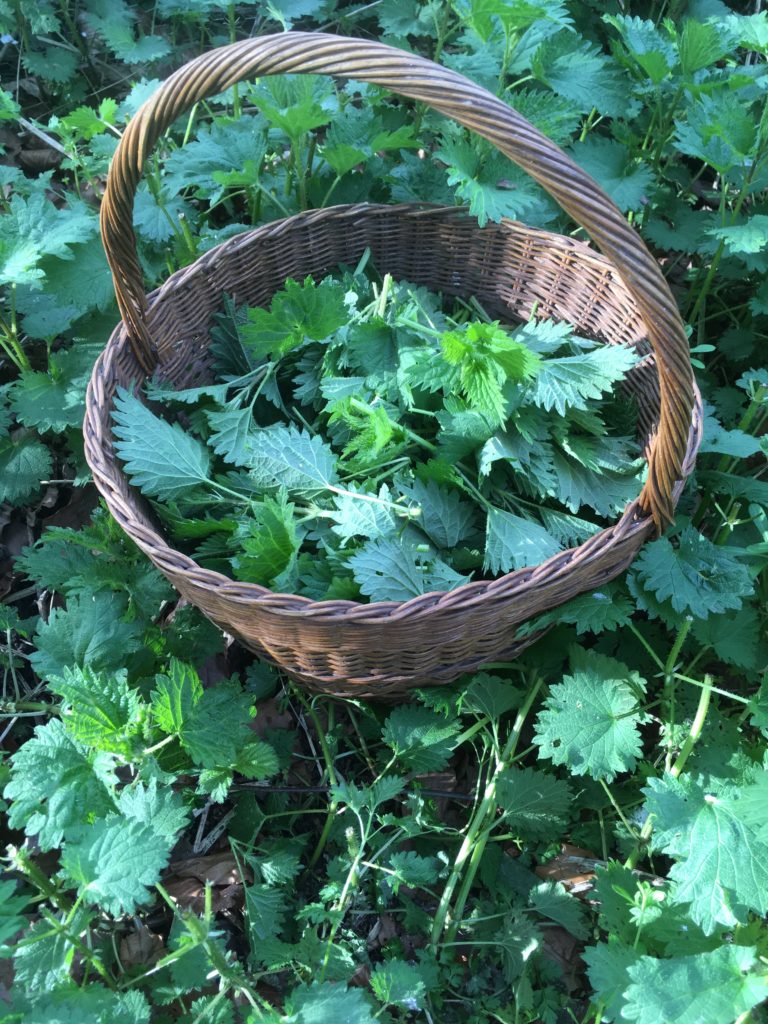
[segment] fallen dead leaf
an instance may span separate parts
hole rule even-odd
[[[151,966],[163,955],[165,948],[162,938],[148,929],[144,924],[139,922],[134,931],[123,937],[120,942],[120,959],[124,967],[143,966]]]
[[[352,976],[349,980],[348,985],[353,987],[368,988],[370,987],[370,980],[371,972],[369,966],[361,963],[356,969]]]
[[[285,729],[292,728],[295,723],[294,715],[288,710],[281,709],[279,699],[274,697],[264,700],[260,700],[257,705],[257,714],[249,725],[258,736],[263,737],[266,730],[271,729]]]
[[[570,994],[582,986],[584,966],[580,955],[581,941],[572,936],[567,930],[556,924],[542,929],[543,935],[542,954],[557,965],[561,981]]]
[[[384,914],[379,917],[370,930],[367,937],[367,949],[371,951],[384,946],[393,938],[397,935],[397,928],[394,920],[391,915]]]
[[[172,862],[169,868],[169,874],[165,884],[166,890],[179,907],[201,914],[204,909],[206,882],[212,885],[212,908],[215,914],[242,907],[244,899],[243,885],[237,865],[230,851],[223,851],[219,853]]]
[[[561,882],[567,890],[575,895],[581,894],[591,890],[596,868],[604,863],[594,856],[593,852],[567,844],[563,844],[560,853],[546,864],[538,865],[535,870],[536,875],[546,881],[552,881]]]
[[[233,855],[227,850],[217,853],[170,863],[170,869],[178,878],[194,878],[203,883],[207,881],[219,886],[241,882],[239,871]]]

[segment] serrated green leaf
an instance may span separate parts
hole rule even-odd
[[[50,357],[50,372],[24,371],[13,385],[10,394],[11,407],[18,420],[28,426],[35,426],[40,433],[49,430],[60,433],[69,427],[80,426],[84,413],[85,390],[95,360],[103,346],[81,343],[77,343],[69,349]]]
[[[503,26],[506,34],[520,33],[542,19],[557,25],[572,27],[573,21],[564,3],[559,0],[552,2],[536,2],[536,0],[510,5],[502,0],[474,0],[463,8],[464,17],[483,42],[488,42],[498,22]]]
[[[301,985],[293,989],[286,1002],[286,1010],[293,1024],[373,1024],[377,1024],[370,1003],[360,988],[346,988],[343,984],[315,981],[308,985]]]
[[[732,15],[725,19],[726,25],[743,47],[765,53],[768,48],[768,12],[762,11],[751,15]]]
[[[195,223],[194,209],[177,196],[171,196],[162,191],[155,195],[145,183],[141,183],[135,195],[133,219],[135,227],[141,239],[152,245],[160,245],[173,239],[180,232],[179,221],[185,218]]]
[[[245,906],[252,943],[257,943],[277,936],[281,931],[286,910],[286,895],[283,890],[266,884],[254,884],[246,887],[245,892]]]
[[[701,453],[712,452],[739,458],[747,458],[762,451],[759,439],[738,429],[732,430],[726,430],[710,409],[706,408],[703,423],[703,436],[700,449]]]
[[[678,51],[683,73],[690,77],[696,72],[717,62],[729,51],[733,43],[729,33],[722,23],[717,25],[710,22],[704,22],[694,18],[685,18],[678,39]]]
[[[28,924],[27,919],[22,913],[27,907],[29,903],[29,897],[23,894],[19,895],[15,893],[16,885],[15,880],[8,879],[0,882],[0,956],[6,956],[9,950],[8,943]],[[20,981],[20,973],[18,967],[14,965],[15,981]]]
[[[235,534],[235,540],[243,550],[232,559],[232,564],[239,579],[267,586],[273,585],[278,577],[288,568],[298,552],[300,541],[295,522],[295,506],[288,502],[286,492],[281,489],[275,498],[267,496],[262,501],[251,506],[249,517],[241,522]]]
[[[633,606],[628,596],[613,584],[609,584],[597,591],[579,596],[547,614],[545,619],[573,624],[578,636],[585,632],[600,633],[604,631],[612,632],[630,622]]]
[[[108,101],[107,105],[103,104],[99,110],[82,104],[65,117],[61,119],[61,123],[76,133],[81,139],[88,141],[95,136],[107,131],[110,124],[114,124],[114,116],[118,105],[113,101]]]
[[[560,552],[561,548],[557,542],[543,527],[536,523],[497,508],[492,508],[488,510],[484,565],[485,570],[495,575],[531,565],[537,565]]]
[[[35,922],[24,937],[24,941],[15,947],[13,961],[14,985],[23,988],[31,997],[55,989],[69,981],[75,950],[65,927],[55,931],[49,922],[43,919]],[[80,935],[90,924],[91,912],[80,908],[70,926],[77,928]],[[17,932],[28,923],[22,917],[17,928]]]
[[[756,950],[733,945],[691,956],[662,960],[644,956],[626,968],[631,983],[626,990],[626,1001],[622,1009],[622,1019],[633,1021],[637,1024],[668,1024],[669,1020],[681,1024],[730,1024],[768,997],[768,978],[751,970],[756,962]]]
[[[377,999],[384,1005],[396,1005],[412,1012],[422,1009],[426,991],[424,981],[418,966],[401,960],[388,960],[375,966],[370,978],[371,988]]]
[[[503,388],[506,382],[517,384],[533,379],[541,366],[540,358],[526,345],[509,335],[496,323],[469,323],[441,334],[440,343],[444,359],[459,369],[459,390],[471,409],[482,414],[492,421],[502,425],[506,417],[507,404]]]
[[[218,410],[205,410],[212,433],[209,438],[209,445],[225,462],[237,466],[245,466],[248,462],[248,442],[253,423],[252,409],[248,405],[244,408],[226,408]]]
[[[359,551],[348,559],[348,564],[362,593],[376,601],[406,601],[413,597],[432,592],[452,590],[468,581],[466,577],[458,574],[439,558],[433,555],[420,552],[413,546],[385,537],[366,542]]]
[[[97,672],[117,671],[123,667],[127,656],[138,650],[143,632],[143,625],[135,620],[130,622],[122,621],[128,605],[125,595],[104,591],[92,595],[70,596],[66,609],[53,608],[47,621],[39,625],[35,640],[37,650],[32,653],[30,661],[38,675],[45,680],[63,676],[69,666],[87,667]]]
[[[19,288],[19,308],[27,314],[34,312],[42,315],[48,309],[48,325],[43,336],[48,337],[68,327],[76,319],[93,310],[106,311],[114,306],[115,301],[112,277],[100,239],[94,237],[88,241],[74,244],[69,247],[71,258],[66,259],[46,256],[40,260],[39,269],[45,279],[45,289],[42,293],[32,287]],[[51,310],[65,311],[66,317],[57,324],[51,323]]]
[[[603,1004],[605,1019],[616,1024],[624,1019],[623,1010],[626,1005],[625,993],[629,984],[628,969],[640,960],[640,953],[630,945],[610,941],[586,948],[583,954],[586,963],[589,980],[596,994]]]
[[[318,436],[314,436],[293,426],[276,425],[253,431],[249,444],[249,471],[255,486],[264,490],[275,490],[283,486],[288,492],[300,492],[305,495],[318,493],[338,484],[335,456],[329,446]]]
[[[645,547],[633,566],[633,574],[643,590],[662,602],[668,599],[677,613],[689,613],[697,618],[705,619],[710,615],[741,607],[743,598],[753,592],[753,584],[748,570],[722,547],[716,546],[691,527],[685,527],[675,548],[666,536]]]
[[[742,788],[739,795],[739,809],[742,820],[749,826],[756,829],[758,839],[764,842],[768,842],[768,783],[768,769],[764,768],[750,783]]]
[[[709,235],[709,229],[717,223],[715,214],[710,211],[693,209],[683,204],[677,204],[665,220],[650,213],[644,221],[642,228],[643,234],[660,248],[683,252],[709,255],[716,250],[716,243]]]
[[[734,666],[750,670],[758,667],[758,657],[761,621],[756,609],[746,605],[737,611],[716,615],[711,615],[705,620],[694,621],[692,632],[699,643],[712,647],[720,659]]]
[[[658,85],[667,77],[677,61],[677,56],[671,41],[652,21],[624,15],[604,15],[604,20],[617,28],[628,51],[654,85]]]
[[[535,77],[560,95],[576,104],[582,112],[589,112],[595,105],[600,112],[612,117],[621,116],[626,112],[629,98],[626,80],[618,67],[592,44],[573,33],[563,30],[545,40],[538,48],[533,57],[531,68]]]
[[[387,877],[387,885],[392,887],[393,892],[397,894],[402,884],[413,888],[428,887],[432,886],[437,882],[439,874],[439,861],[432,857],[425,857],[413,851],[403,851],[392,854],[388,860],[388,865],[395,875]]]
[[[237,754],[234,764],[235,771],[249,779],[263,780],[274,775],[279,771],[280,765],[276,752],[269,744],[261,740],[255,738],[246,741]]]
[[[285,885],[293,881],[302,869],[300,853],[295,844],[290,839],[286,841],[278,839],[268,844],[266,848],[260,846],[258,861],[258,869],[264,881],[269,885]]]
[[[68,878],[75,883],[88,901],[115,915],[134,912],[138,906],[150,898],[149,888],[159,881],[161,872],[167,863],[170,851],[170,842],[148,825],[117,815],[111,815],[84,828],[79,836],[72,838],[63,851],[61,859],[62,869]]]
[[[0,502],[9,502],[14,505],[23,503],[41,487],[41,481],[50,478],[52,469],[52,459],[48,448],[40,442],[24,440],[18,442],[4,438],[0,443]]]
[[[518,112],[555,143],[562,146],[570,140],[577,129],[580,119],[580,114],[578,105],[557,94],[537,89],[517,88],[506,98]]]
[[[183,954],[169,966],[171,983],[163,986],[162,995],[163,1001],[171,1001],[179,996],[194,992],[206,987],[206,975],[209,969],[210,960],[204,945],[196,941],[185,926],[180,917],[175,915],[172,921],[168,942],[169,951]],[[224,951],[219,932],[212,929],[212,922],[199,918],[193,918],[193,926],[198,933],[206,937],[206,945],[211,945],[224,955]]]
[[[637,924],[633,920],[632,911],[640,882],[640,877],[628,867],[616,861],[610,861],[605,865],[597,867],[594,888],[601,920],[601,925],[613,939],[631,945],[637,933]]]
[[[41,849],[48,850],[56,847],[91,815],[107,814],[114,806],[106,781],[106,772],[96,775],[92,755],[68,733],[60,720],[55,719],[42,726],[38,726],[32,738],[23,743],[11,760],[11,780],[5,788],[3,796],[10,801],[8,816],[10,827],[24,830],[29,836],[36,836]]]
[[[26,1004],[22,999],[14,1000],[14,1008],[24,1012],[24,1024],[108,1024],[150,1024],[150,1006],[144,993],[136,991],[118,993],[92,981],[87,986],[82,987],[69,983],[44,994],[38,990]]]
[[[498,222],[503,218],[524,219],[527,214],[541,205],[541,199],[534,184],[528,179],[520,178],[516,166],[497,151],[487,152],[477,146],[461,140],[444,140],[436,155],[448,166],[448,183],[456,188],[456,196],[469,204],[470,213],[478,219],[478,224],[482,227],[489,221]],[[511,181],[515,182],[513,188],[508,187]]]
[[[460,728],[458,721],[446,718],[426,708],[414,706],[396,709],[389,715],[382,731],[382,740],[394,753],[399,761],[411,770],[418,772],[438,771],[445,766],[454,747],[454,739]]]
[[[262,117],[244,114],[238,119],[217,119],[212,125],[202,124],[197,131],[197,137],[184,146],[171,152],[164,161],[163,185],[172,195],[188,187],[194,188],[195,194],[214,200],[224,190],[217,179],[217,175],[241,171],[250,160],[257,167],[267,151],[264,139],[265,122]]]
[[[322,151],[324,159],[338,175],[346,174],[356,166],[366,162],[381,152],[400,149],[406,147],[415,148],[420,145],[413,135],[413,128],[409,125],[404,125],[392,131],[387,130],[381,117],[369,105],[359,108],[349,105],[344,109],[344,117],[333,121],[326,134],[325,144]]]
[[[34,193],[27,199],[17,195],[11,197],[6,215],[0,221],[0,284],[31,284],[37,286],[45,274],[39,264],[44,256],[72,258],[71,245],[90,239],[98,230],[96,214],[83,203],[73,199],[69,207],[60,210],[41,193]]]
[[[132,483],[142,489],[145,494],[165,500],[172,500],[209,481],[210,457],[206,447],[175,424],[170,424],[156,416],[135,396],[123,388],[119,388],[114,405],[113,419],[116,451],[124,461],[126,471]]]
[[[668,876],[677,883],[671,898],[678,903],[690,903],[690,915],[706,934],[711,934],[720,926],[730,927],[746,922],[748,909],[764,914],[768,908],[768,843],[762,839],[748,814],[744,820],[737,789],[708,786],[705,780],[683,776],[678,779],[666,776],[662,779],[650,779],[643,791],[646,795],[646,811],[654,816],[654,846],[676,860]]]
[[[65,667],[60,677],[49,680],[49,690],[63,698],[67,726],[72,735],[87,746],[118,753],[130,754],[134,738],[139,733],[142,703],[137,691],[128,686],[126,669],[110,673],[96,672],[91,667]]]
[[[0,603],[0,631],[15,631],[21,636],[27,636],[30,634],[23,624],[18,612],[11,606]]]
[[[633,770],[642,749],[638,726],[644,719],[638,708],[638,694],[644,690],[644,681],[621,662],[590,652],[585,652],[579,667],[560,684],[553,686],[536,721],[534,742],[541,748],[539,756],[551,759],[554,764],[566,764],[574,775],[589,774],[592,778],[612,781],[617,772]]]
[[[326,277],[318,286],[310,276],[301,284],[289,278],[282,290],[273,297],[269,311],[257,308],[248,310],[248,319],[238,330],[245,350],[255,359],[269,357],[276,360],[307,340],[321,341],[346,324],[349,316],[345,301],[346,289],[344,285]]]
[[[497,784],[498,805],[503,812],[507,827],[523,836],[543,839],[559,833],[569,815],[572,801],[572,794],[567,784],[551,775],[531,768],[520,769],[513,767],[504,771]]]
[[[171,657],[168,674],[156,676],[156,688],[152,694],[152,711],[159,728],[170,735],[179,735],[193,712],[203,693],[202,683],[193,667]]]
[[[139,781],[121,790],[117,803],[120,812],[127,819],[138,822],[151,828],[153,832],[162,837],[170,843],[174,842],[178,834],[188,823],[188,813],[179,795],[169,788],[159,791],[157,779],[153,778],[146,785]]]
[[[520,691],[507,680],[480,671],[474,675],[471,682],[463,693],[461,705],[463,710],[468,710],[496,721],[504,714],[513,708],[519,706],[522,701]]]
[[[251,698],[236,685],[221,683],[214,689],[204,690],[179,733],[181,744],[196,764],[204,768],[214,768],[234,766],[243,747],[250,736],[249,729]],[[227,730],[222,730],[222,721],[227,721]]]
[[[536,912],[549,919],[555,921],[578,939],[586,939],[589,933],[583,906],[576,897],[568,893],[561,883],[549,881],[540,883],[532,890],[529,896],[529,904]]]
[[[331,530],[346,542],[358,537],[369,539],[377,539],[394,535],[402,527],[404,520],[396,514],[392,508],[379,502],[372,502],[355,498],[355,494],[359,493],[358,488],[352,483],[346,490],[350,493],[334,496],[333,501],[335,508]],[[381,484],[377,497],[383,502],[393,502],[393,497],[387,484]]]
[[[590,135],[583,141],[575,143],[570,149],[574,160],[597,181],[622,211],[641,209],[646,202],[654,181],[652,170],[634,158],[626,146],[616,140]]]
[[[544,359],[532,388],[531,399],[534,404],[548,411],[554,410],[563,417],[568,409],[587,410],[587,399],[598,399],[621,380],[637,361],[637,354],[630,348],[619,345],[607,345],[577,356]]]
[[[268,78],[252,92],[260,111],[270,123],[294,141],[299,140],[304,133],[327,124],[333,120],[331,110],[324,102],[332,92],[332,86],[327,80],[316,75],[280,76]],[[287,4],[290,0],[279,0],[279,6]]]
[[[636,467],[629,467],[626,474],[604,472],[599,475],[558,449],[554,449],[552,460],[557,485],[550,487],[548,493],[564,503],[572,512],[578,512],[584,504],[595,510],[600,516],[620,515],[629,503],[639,495],[642,484]]]
[[[757,124],[749,109],[737,95],[722,90],[710,95],[701,95],[687,106],[684,116],[676,120],[675,146],[683,154],[704,161],[722,174],[728,174],[736,168],[741,168],[755,145]]]
[[[468,537],[473,531],[474,510],[472,505],[462,499],[459,491],[441,486],[433,480],[425,481],[417,479],[400,486],[403,492],[417,504],[422,512],[415,522],[438,547],[450,550]]]
[[[768,215],[756,214],[741,223],[725,227],[713,227],[708,233],[715,238],[726,243],[726,252],[731,255],[763,253],[768,243]]]
[[[153,35],[136,34],[137,13],[122,0],[92,0],[85,15],[88,26],[93,31],[101,35],[109,48],[119,60],[132,64],[139,64],[156,60],[170,52],[170,43],[161,36]]]

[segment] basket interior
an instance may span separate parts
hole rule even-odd
[[[655,431],[659,410],[658,377],[644,324],[635,303],[609,261],[581,241],[510,221],[478,227],[476,220],[457,208],[413,206],[378,206],[368,204],[306,212],[236,236],[203,255],[196,262],[172,275],[150,298],[147,319],[158,356],[156,377],[178,389],[211,383],[210,332],[213,316],[222,310],[224,296],[232,296],[237,305],[266,306],[289,278],[322,277],[343,266],[355,266],[368,248],[375,269],[451,297],[476,297],[491,316],[510,324],[527,321],[535,310],[536,317],[568,322],[577,333],[610,344],[631,344],[645,357],[629,372],[624,387],[636,398],[638,439],[643,449]],[[112,478],[136,522],[156,534],[158,523],[147,502],[118,468],[111,437],[111,405],[117,386],[131,387],[146,378],[121,324],[117,326],[97,367],[101,391],[101,446],[103,459],[113,467]]]
[[[368,247],[377,270],[455,298],[475,296],[491,316],[511,324],[528,320],[533,310],[538,318],[569,322],[579,334],[611,344],[632,344],[646,357],[628,376],[627,387],[638,399],[638,427],[643,445],[653,432],[659,409],[658,382],[643,323],[635,304],[608,261],[579,241],[509,222],[479,228],[475,220],[453,209],[420,209],[397,207],[338,208],[292,218],[233,238],[169,279],[153,298],[149,317],[159,357],[157,375],[179,389],[210,382],[209,335],[212,316],[221,310],[223,295],[232,295],[238,305],[266,306],[288,278],[321,277],[343,265],[354,266]],[[131,352],[122,347],[118,361],[129,380],[142,376]]]

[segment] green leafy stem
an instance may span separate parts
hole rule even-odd
[[[498,807],[497,789],[499,781],[515,759],[515,755],[523,726],[532,708],[543,682],[542,677],[533,680],[527,696],[516,717],[509,737],[505,746],[498,756],[495,767],[487,783],[482,799],[469,823],[445,886],[434,919],[431,935],[431,948],[436,952],[445,931],[447,942],[453,941],[460,926],[465,906],[487,843],[495,825]],[[459,891],[452,909],[451,904],[457,887]]]

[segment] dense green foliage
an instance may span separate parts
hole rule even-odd
[[[337,280],[290,282],[273,297],[270,309],[232,310],[213,331],[215,383],[176,392],[150,383],[149,395],[181,408],[189,429],[153,413],[134,395],[121,389],[114,408],[116,447],[131,481],[152,498],[177,547],[193,538],[193,554],[201,564],[274,589],[317,599],[402,600],[431,591],[451,590],[484,572],[495,575],[538,563],[598,531],[598,524],[571,513],[604,516],[621,511],[639,492],[641,459],[630,437],[610,436],[605,416],[631,431],[624,398],[598,403],[639,359],[633,350],[576,337],[565,325],[532,321],[512,336],[496,322],[447,319],[436,295],[386,276],[378,289],[359,269]]]
[[[768,14],[714,0],[608,4],[531,0],[386,0],[361,6],[334,0],[273,0],[269,3],[2,0],[3,123],[0,204],[0,486],[4,604],[0,604],[5,855],[0,941],[10,996],[0,1019],[10,1022],[243,1024],[352,1022],[729,1024],[764,1021],[768,984],[768,707],[766,617],[768,373],[763,355],[768,321]],[[212,45],[294,26],[379,38],[436,59],[478,81],[541,128],[602,184],[658,257],[689,327],[706,413],[703,451],[668,535],[646,546],[626,576],[528,623],[551,631],[519,657],[397,707],[313,698],[240,650],[178,597],[97,505],[82,457],[81,425],[88,373],[118,315],[98,236],[98,207],[108,163],[127,120],[169,70]],[[560,547],[583,539],[582,505],[610,520],[627,491],[588,500],[583,473],[565,489],[557,461],[594,462],[590,487],[631,463],[627,445],[594,430],[594,404],[629,367],[560,327],[439,324],[409,365],[440,424],[429,432],[400,414],[402,397],[364,390],[389,367],[354,364],[361,339],[349,336],[320,371],[307,357],[351,317],[332,282],[293,285],[242,323],[226,309],[211,342],[229,382],[213,386],[198,409],[176,404],[213,450],[177,425],[153,420],[134,473],[165,506],[170,529],[182,522],[172,509],[214,474],[243,472],[233,455],[262,399],[300,376],[305,400],[332,435],[334,460],[305,428],[258,420],[280,440],[260,453],[261,486],[300,445],[301,493],[334,517],[330,531],[359,558],[379,517],[352,524],[373,473],[332,482],[329,474],[407,449],[403,425],[431,443],[459,445],[408,482],[430,547],[460,550],[478,505],[438,466],[457,463],[488,499],[522,418],[505,391],[510,373],[522,382],[534,428],[503,489],[519,507],[494,499],[498,545],[474,544],[490,575],[547,554],[541,534],[529,559],[498,517],[535,516]],[[165,135],[139,189],[135,225],[148,287],[235,232],[310,207],[355,201],[464,203],[481,223],[507,216],[560,233],[581,233],[513,163],[426,109],[356,83],[299,77],[245,83],[197,107]],[[268,487],[240,556],[188,528],[189,549],[244,561],[271,583],[289,566],[264,545],[299,552],[286,511],[297,495]],[[393,331],[397,315],[425,324],[397,281],[368,325]],[[149,412],[125,395],[117,417],[124,445]],[[571,360],[579,366],[542,387],[542,368]],[[370,493],[396,505],[391,474]],[[326,574],[313,581],[325,597],[340,584]]]

